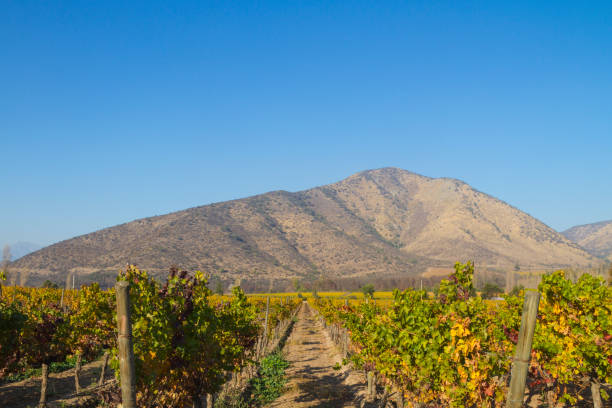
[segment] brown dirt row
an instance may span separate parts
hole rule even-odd
[[[297,316],[297,321],[283,351],[290,365],[286,372],[288,379],[284,394],[268,406],[272,408],[307,407],[360,407],[359,401],[363,399],[365,392],[365,380],[362,373],[343,368],[337,370],[333,367],[342,362],[342,357],[308,304],[304,303]]]

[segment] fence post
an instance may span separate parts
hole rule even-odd
[[[535,329],[540,297],[540,292],[529,291],[525,293],[525,299],[521,318],[521,322],[515,354],[511,372],[511,378],[506,407],[509,408],[519,408],[523,406],[525,387],[531,352],[533,338]]]
[[[63,307],[64,296],[65,288],[63,288],[61,294],[60,304],[60,308],[64,308]]]
[[[135,387],[135,375],[130,314],[129,283],[125,281],[116,282],[117,313],[118,327],[118,351],[120,370],[122,402],[123,408],[136,408]]]

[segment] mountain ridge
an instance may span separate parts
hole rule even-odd
[[[570,228],[562,232],[562,234],[572,241],[583,247],[592,254],[605,259],[612,261],[612,220],[608,220],[589,224],[578,225]]]
[[[30,254],[13,263],[12,267],[27,274],[51,275],[115,273],[129,262],[161,274],[175,264],[187,269],[199,269],[233,280],[252,278],[282,279],[361,276],[365,274],[420,274],[429,267],[450,266],[456,261],[474,260],[480,265],[500,271],[514,267],[543,268],[585,265],[597,261],[577,245],[541,222],[507,203],[473,188],[461,180],[450,178],[432,178],[397,168],[389,167],[358,172],[338,182],[296,192],[278,190],[249,197],[195,207],[159,216],[143,218],[65,240]]]

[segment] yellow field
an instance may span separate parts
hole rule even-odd
[[[323,298],[360,299],[364,299],[364,294],[361,292],[317,292],[318,296]],[[272,293],[268,293],[246,294],[250,297],[297,297],[300,293],[303,298],[312,298],[314,293],[305,291],[303,292],[292,292]],[[393,295],[391,291],[378,291],[374,293],[374,299],[392,299]]]

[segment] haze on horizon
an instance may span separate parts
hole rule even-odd
[[[296,191],[335,182],[362,170],[394,166],[427,176],[457,178],[532,215],[559,231],[575,225],[612,219],[612,102],[612,25],[612,7],[608,2],[536,4],[527,1],[504,4],[463,4],[422,2],[369,4],[316,2],[306,4],[260,3],[216,3],[110,2],[99,4],[12,2],[0,5],[0,35],[5,40],[0,75],[0,136],[3,168],[0,177],[4,193],[0,205],[0,244],[24,241],[44,245],[139,218],[277,190]]]

